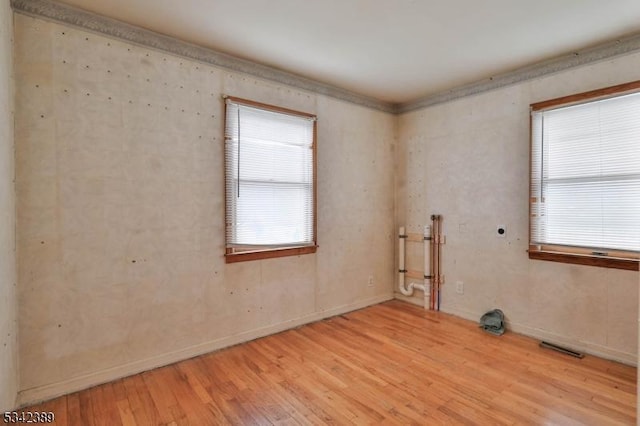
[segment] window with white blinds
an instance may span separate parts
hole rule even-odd
[[[227,254],[258,251],[281,250],[296,247],[315,247],[315,217],[314,160],[315,116],[233,98],[226,98],[225,146],[226,204],[226,240]]]
[[[640,251],[640,93],[625,93],[615,96],[588,100],[568,105],[555,105],[549,108],[532,111],[531,224],[531,250],[555,250],[571,252],[573,247],[581,255],[629,257]]]

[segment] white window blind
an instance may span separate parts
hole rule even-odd
[[[532,167],[531,185],[532,200],[531,245],[558,245],[588,248],[597,252],[611,250],[640,251],[640,92],[555,109],[532,112]]]
[[[313,168],[314,118],[279,112],[247,105],[226,98],[225,153],[226,195],[226,247],[241,250],[260,250],[314,245],[314,175]]]

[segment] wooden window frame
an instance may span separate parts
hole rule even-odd
[[[604,249],[600,250],[591,248],[566,246],[549,244],[541,245],[530,243],[528,253],[530,259],[541,260],[610,268],[638,271],[640,263],[639,253],[627,251]],[[531,104],[530,112],[540,111],[595,101],[621,95],[640,92],[640,81],[635,81],[618,85],[567,96]],[[529,217],[529,242],[531,238],[533,222],[533,203],[535,196],[531,192],[532,185],[530,180]],[[530,115],[530,162],[529,179],[531,180],[533,160],[533,123]]]
[[[317,238],[317,120],[313,120],[313,127],[312,153],[313,183],[313,245],[308,245],[283,248],[279,247],[260,250],[250,250],[236,251],[232,248],[225,248],[225,263],[234,263],[239,262],[300,255],[316,253],[318,247]],[[316,115],[268,104],[231,96],[224,96],[225,104],[225,111],[224,118],[226,123],[226,100],[239,104],[275,112],[316,119]],[[223,167],[223,179],[225,183],[225,203],[224,207],[225,235],[225,247],[227,242],[226,238],[227,216],[226,179],[226,167]],[[223,159],[226,154],[224,151],[225,145],[223,143]]]

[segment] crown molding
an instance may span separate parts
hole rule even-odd
[[[193,60],[297,88],[389,113],[395,113],[395,104],[379,100],[271,67],[239,58],[132,25],[51,0],[11,0],[11,5],[14,11],[26,15],[68,25],[85,30]]]
[[[193,60],[297,88],[388,113],[400,114],[501,88],[573,68],[640,51],[640,33],[550,59],[468,84],[426,96],[414,101],[399,103],[386,102],[261,64],[239,58],[119,21],[51,0],[10,0],[13,10],[19,13],[67,25]]]
[[[474,95],[542,77],[573,68],[609,59],[615,57],[640,51],[640,32],[636,34],[560,56],[540,62],[465,85],[424,97],[414,101],[396,104],[395,112],[399,114]]]

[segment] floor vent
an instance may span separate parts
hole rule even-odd
[[[545,341],[541,341],[539,345],[540,347],[549,349],[557,351],[564,354],[572,356],[578,358],[584,358],[584,354],[579,352],[574,351],[570,349],[550,343]]]

